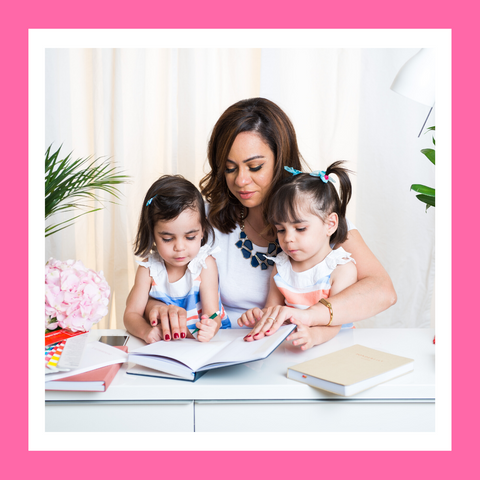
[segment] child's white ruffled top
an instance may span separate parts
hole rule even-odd
[[[331,284],[330,279],[331,274],[335,269],[339,265],[345,264],[351,261],[355,262],[350,253],[341,248],[333,250],[326,256],[324,260],[310,269],[303,272],[295,272],[292,267],[289,256],[282,252],[272,259],[276,263],[277,273],[274,277],[276,285],[284,297],[286,305],[301,309],[306,309],[315,304],[322,298],[328,298],[330,295]],[[342,328],[350,328],[354,325],[352,323],[342,325]]]
[[[218,246],[214,248],[207,244],[202,246],[194,259],[190,261],[183,277],[174,283],[169,283],[167,269],[164,261],[157,252],[152,253],[145,262],[137,261],[138,264],[149,269],[150,276],[152,277],[152,283],[149,295],[154,298],[168,305],[175,305],[185,309],[187,312],[187,326],[191,329],[195,328],[195,324],[202,315],[202,311],[200,294],[201,272],[203,268],[207,268],[206,263],[206,258],[219,250]],[[222,328],[230,328],[230,321],[227,316],[220,301],[219,302],[219,311],[221,312]]]

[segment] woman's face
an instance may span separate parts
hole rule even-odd
[[[228,188],[235,197],[246,207],[251,209],[262,205],[263,200],[273,180],[275,159],[272,151],[269,146],[265,143],[261,136],[253,132],[241,132],[236,138],[233,143],[226,162],[225,176]]]

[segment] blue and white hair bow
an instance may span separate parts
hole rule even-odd
[[[328,181],[335,183],[335,181],[327,175],[325,171],[317,171],[319,170],[312,172],[308,174],[314,177],[319,177],[324,183],[328,183]],[[285,166],[284,169],[295,176],[295,175],[303,173],[303,172],[287,166]]]
[[[149,199],[146,204],[147,207],[151,204],[152,200],[158,195],[155,195]]]
[[[292,173],[295,177],[295,175],[304,173],[291,167],[285,166],[284,165],[284,169],[290,173]]]
[[[315,177],[319,177],[324,183],[328,183],[329,181],[333,183],[335,183],[334,180],[327,175],[325,171],[317,171],[311,172],[310,175]]]

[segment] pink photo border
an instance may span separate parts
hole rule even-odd
[[[243,2],[228,8],[223,1],[170,3],[149,2],[133,4],[85,1],[78,5],[58,1],[32,2],[21,1],[4,6],[1,35],[2,66],[1,85],[3,112],[1,120],[3,187],[1,192],[3,228],[2,243],[5,267],[2,283],[5,344],[5,358],[15,358],[14,367],[4,365],[3,379],[2,412],[4,426],[3,471],[22,477],[41,478],[53,475],[68,475],[69,479],[135,476],[140,479],[154,473],[169,478],[203,477],[236,479],[245,477],[286,478],[327,475],[343,478],[416,478],[451,475],[463,477],[472,467],[475,472],[478,418],[472,404],[479,389],[475,366],[479,363],[475,343],[479,333],[478,310],[469,299],[475,297],[474,269],[478,265],[475,230],[469,237],[473,258],[458,258],[468,247],[460,247],[460,226],[471,225],[470,212],[474,203],[474,182],[480,172],[480,162],[475,158],[476,110],[479,106],[477,49],[478,43],[478,13],[472,1],[455,2],[455,11],[438,12],[439,3],[405,1],[391,11],[385,2],[341,2],[337,7],[314,2],[295,2],[295,10],[289,11],[292,3],[274,2]],[[279,452],[28,452],[27,343],[22,329],[28,316],[26,282],[28,273],[28,30],[34,28],[383,28],[446,28],[452,30],[453,46],[452,209],[452,283],[453,401],[452,452],[291,452],[287,455]],[[460,324],[468,334],[459,334]],[[14,339],[6,332],[15,331]]]

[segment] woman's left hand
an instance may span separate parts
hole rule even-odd
[[[259,340],[265,336],[269,336],[276,332],[284,323],[289,321],[293,316],[298,317],[301,310],[296,309],[284,306],[265,307],[262,311],[263,315],[260,320],[258,320],[255,326],[248,335],[244,337],[245,341]]]

